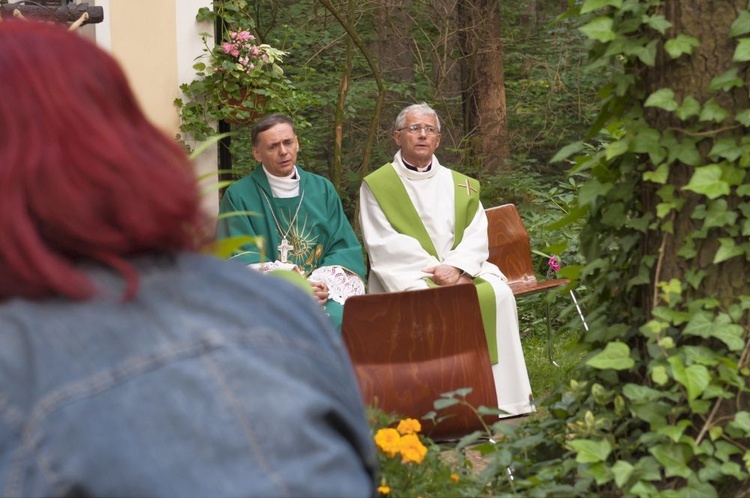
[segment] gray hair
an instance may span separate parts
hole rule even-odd
[[[251,140],[253,145],[257,145],[258,135],[276,125],[281,124],[289,124],[291,127],[294,134],[296,135],[296,128],[291,118],[283,114],[276,113],[276,114],[267,115],[261,118],[255,123],[251,129]]]
[[[439,133],[441,129],[440,120],[435,110],[430,107],[427,103],[421,102],[423,103],[413,104],[405,108],[400,112],[395,121],[395,129],[403,128],[408,114],[418,114],[429,115],[435,117],[438,131]]]

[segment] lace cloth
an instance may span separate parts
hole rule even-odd
[[[315,269],[308,278],[309,281],[325,283],[327,285],[330,299],[343,305],[347,298],[354,295],[361,295],[365,293],[365,288],[364,283],[360,277],[355,274],[350,272],[339,266],[326,266]],[[275,270],[281,269],[286,270],[296,270],[296,265],[289,263],[285,263],[278,261],[266,263],[256,263],[247,265],[248,268],[265,273]]]

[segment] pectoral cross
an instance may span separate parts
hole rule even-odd
[[[294,245],[293,247],[285,237],[277,248],[280,254],[280,259],[282,263],[288,263],[288,255],[289,251],[294,249]]]
[[[467,192],[467,195],[471,196],[472,192],[476,192],[477,190],[473,187],[472,187],[467,179],[464,184],[457,184],[458,187],[462,188],[466,188]]]

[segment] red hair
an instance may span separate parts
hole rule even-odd
[[[89,299],[96,293],[93,284],[79,266],[80,262],[95,261],[117,269],[127,281],[126,300],[137,291],[138,275],[126,258],[145,253],[173,253],[198,246],[202,226],[198,190],[190,162],[181,146],[150,123],[142,112],[119,65],[112,57],[88,40],[57,25],[7,19],[0,23],[0,212],[0,300],[14,297],[39,298],[58,294],[74,299]]]

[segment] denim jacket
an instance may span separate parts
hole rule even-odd
[[[123,284],[118,276],[100,267],[87,269],[101,291],[95,299],[78,303],[61,298],[38,301],[12,300],[0,304],[0,496],[86,496],[169,497],[276,496],[365,497],[374,495],[376,464],[373,444],[350,361],[340,338],[314,301],[301,290],[278,278],[247,271],[242,265],[193,254],[134,260],[140,275],[140,289],[134,300],[122,302]]]

